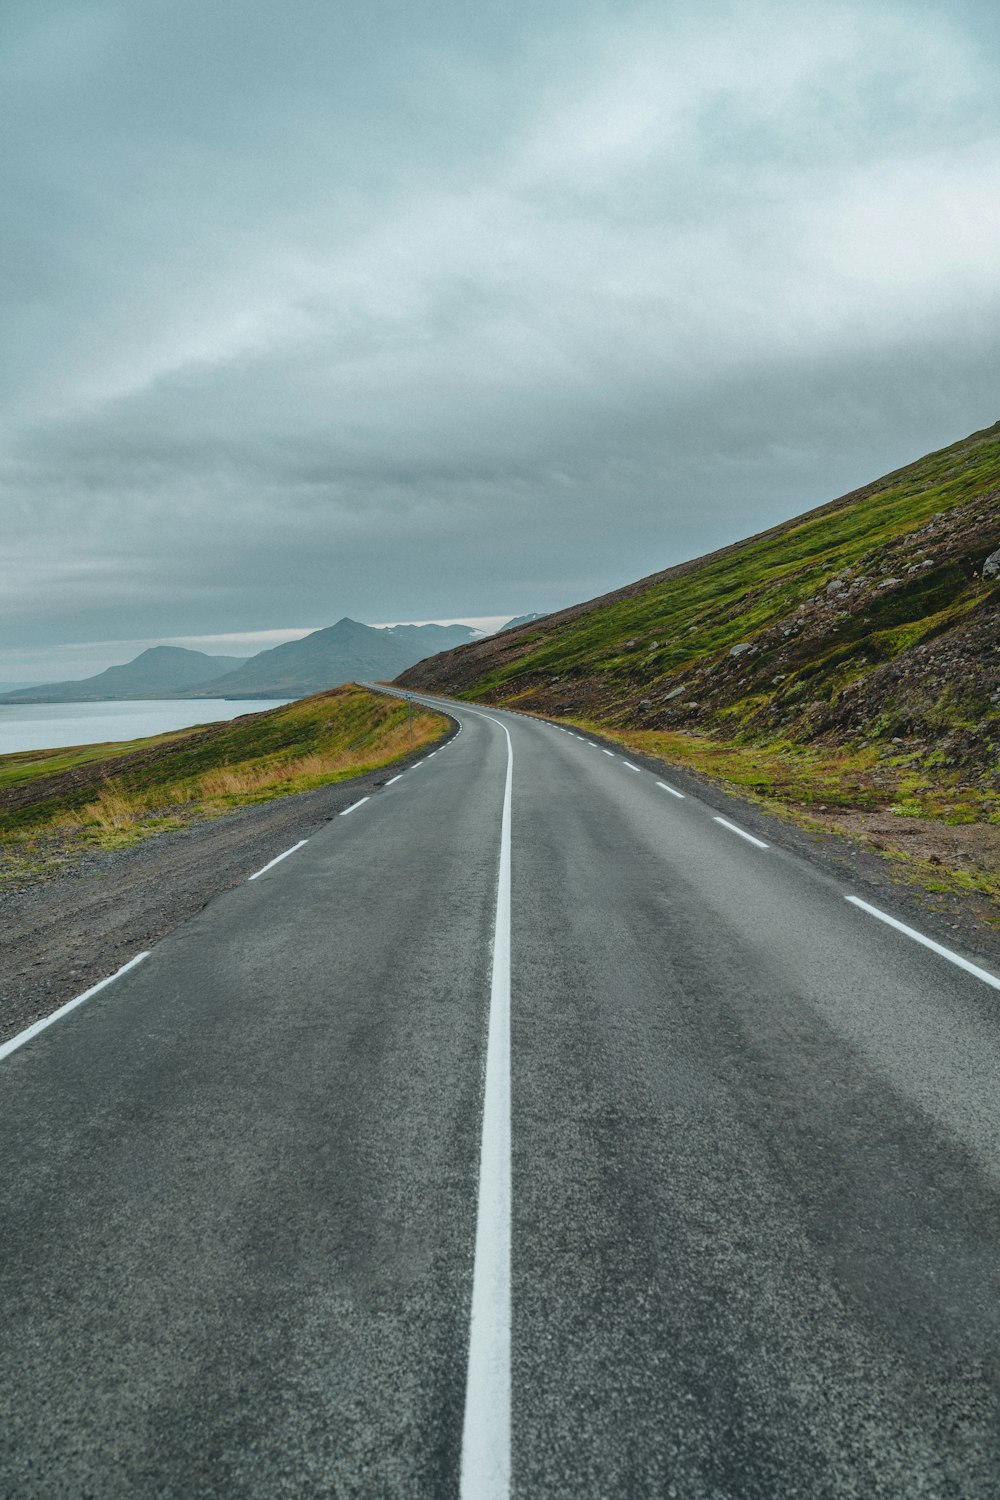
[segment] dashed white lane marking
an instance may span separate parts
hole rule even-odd
[[[512,749],[509,731],[495,719],[507,738],[507,765],[502,819],[481,1143],[478,1204],[460,1482],[460,1500],[509,1500],[511,1466],[510,1285],[511,1237],[510,1004],[510,932]]]
[[[602,747],[602,752],[611,757],[615,759],[614,753]]]
[[[871,905],[860,898],[850,895],[844,898],[850,903],[898,931],[984,982],[992,988],[1000,990],[1000,979],[957,954]]]
[[[308,841],[304,839],[299,842],[270,861],[263,867],[250,876],[247,880],[252,881],[257,879],[277,864],[285,859],[302,847]]]
[[[370,799],[367,795],[357,802],[353,804],[339,814],[340,817],[347,816],[365,803]]]
[[[402,779],[402,774],[404,773],[399,773],[384,784],[386,787],[390,786]]]
[[[426,758],[428,759],[433,758],[439,752],[435,751],[429,754]]]
[[[37,1021],[0,1046],[0,1061],[45,1029],[145,960],[149,955],[149,949],[138,954],[121,967],[113,974],[100,981],[78,996],[66,1003],[50,1015]]]
[[[680,799],[684,799],[685,795],[673,787],[658,780],[655,785],[668,792],[675,797]]]
[[[623,766],[628,769],[641,775],[641,770],[637,767],[631,763],[623,761]]]
[[[764,849],[770,848],[768,844],[752,835],[726,819],[716,815],[713,820],[717,823],[759,848]]]

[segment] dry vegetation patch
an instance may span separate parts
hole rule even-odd
[[[348,685],[273,709],[124,746],[90,747],[0,757],[0,879],[17,882],[57,871],[89,845],[114,848],[196,820],[219,817],[234,808],[264,802],[376,770],[441,737],[449,727],[443,716],[415,705],[411,720],[404,702]]]

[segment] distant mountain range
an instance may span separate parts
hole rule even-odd
[[[391,679],[401,671],[428,656],[477,639],[479,633],[465,626],[414,625],[374,628],[345,617],[336,624],[302,638],[259,653],[236,670],[184,693],[188,697],[226,697],[233,698],[276,697],[297,698],[356,679]]]
[[[545,617],[538,613],[530,613],[525,615],[513,618],[503,625],[499,627],[495,634],[499,634],[508,631],[516,629],[522,626],[543,618]]]
[[[8,703],[45,703],[71,701],[104,701],[186,696],[189,689],[210,678],[217,678],[244,666],[246,658],[208,655],[200,652],[176,647],[160,646],[145,650],[131,662],[109,668],[94,676],[81,680],[39,685],[5,693],[0,701]]]
[[[42,685],[0,694],[0,702],[11,704],[104,701],[167,698],[260,698],[295,699],[357,679],[392,679],[402,671],[429,656],[478,639],[479,633],[465,626],[403,625],[378,629],[344,617],[335,625],[248,658],[220,657],[178,647],[161,646],[148,649],[132,661],[81,680]]]

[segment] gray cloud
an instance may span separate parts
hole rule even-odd
[[[38,4],[14,10],[0,69],[7,153],[0,178],[8,225],[0,294],[6,337],[0,363],[0,500],[5,520],[2,679],[72,640],[122,642],[327,623],[345,611],[370,620],[512,613],[561,605],[767,525],[996,418],[1000,299],[1000,130],[995,19],[974,5],[831,5],[812,17],[787,4],[719,5],[678,17],[652,6],[511,5],[485,20],[465,6],[367,5],[361,17],[318,3],[173,4]]]

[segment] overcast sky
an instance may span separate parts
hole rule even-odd
[[[570,604],[788,517],[1000,417],[1000,37],[996,3],[676,4],[374,0],[5,0],[0,28],[0,202],[0,504],[3,522],[0,683],[86,674],[161,640],[244,653],[348,615],[371,622],[501,616]]]

